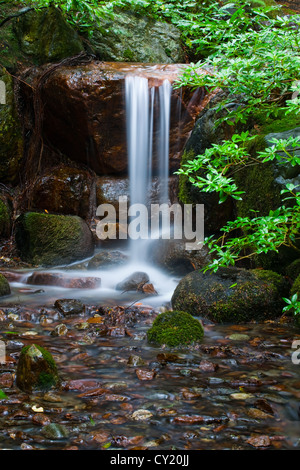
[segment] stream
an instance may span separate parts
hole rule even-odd
[[[292,362],[292,354],[297,352],[292,346],[293,341],[300,340],[300,333],[293,323],[271,321],[259,324],[219,325],[204,322],[205,335],[201,343],[189,348],[167,348],[154,346],[147,342],[146,333],[158,313],[169,306],[170,298],[177,280],[150,266],[145,267],[159,294],[154,297],[132,292],[116,294],[114,285],[129,272],[127,267],[97,273],[103,280],[103,286],[97,290],[68,289],[51,286],[28,286],[25,282],[32,271],[23,272],[24,282],[11,282],[12,295],[2,299],[0,310],[1,333],[6,345],[6,363],[0,365],[0,389],[8,396],[0,401],[0,449],[89,449],[149,450],[286,449],[300,449],[299,406],[300,394],[299,365]],[[46,347],[52,354],[58,366],[61,382],[58,389],[45,393],[24,394],[17,387],[14,380],[19,352],[24,345],[33,343]],[[57,299],[80,299],[84,306],[82,313],[63,316],[54,305]],[[65,330],[59,337],[54,335],[55,328],[63,323]],[[68,267],[68,274],[79,276],[79,271],[73,271]],[[82,277],[86,271],[80,271]]]

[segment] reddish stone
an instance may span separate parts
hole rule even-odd
[[[42,90],[42,98],[44,115],[43,130],[45,136],[52,146],[71,159],[86,165],[98,174],[124,174],[127,170],[127,153],[125,115],[124,84],[125,75],[131,72],[147,77],[149,81],[149,87],[159,87],[166,78],[173,82],[178,76],[184,65],[159,65],[98,62],[94,61],[86,65],[71,67],[61,67],[55,70],[49,77]],[[170,169],[174,170],[179,168],[182,150],[193,127],[195,119],[201,109],[203,98],[205,94],[202,88],[197,93],[188,88],[177,90],[173,90],[171,98],[170,151]],[[158,156],[153,156],[154,167]]]
[[[137,369],[136,372],[136,374],[139,379],[140,380],[144,381],[153,380],[155,376],[155,371],[142,369]]]
[[[13,380],[14,382],[13,375],[9,372],[5,372],[0,375],[0,388],[9,388],[13,386]]]
[[[218,366],[218,365],[206,360],[202,360],[200,363],[199,368],[204,372],[213,372],[217,370]]]
[[[86,277],[78,278],[68,277],[63,274],[58,273],[44,272],[34,272],[27,280],[27,284],[34,285],[42,285],[57,286],[67,288],[90,289],[94,289],[100,287],[101,283],[101,279],[93,277]]]

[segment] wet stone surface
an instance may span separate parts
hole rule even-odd
[[[170,349],[148,344],[146,334],[158,313],[151,307],[142,305],[127,307],[102,307],[98,305],[85,305],[84,313],[68,315],[63,318],[57,308],[4,307],[0,312],[0,335],[6,346],[6,361],[0,365],[0,445],[1,449],[165,449],[254,449],[299,449],[300,443],[299,411],[300,397],[299,365],[292,363],[293,341],[300,339],[300,331],[291,323],[266,322],[262,324],[224,325],[204,325],[205,334],[201,343],[194,347]],[[56,362],[61,380],[57,389],[46,392],[24,393],[16,385],[15,376],[19,355],[23,346],[34,343],[47,348]],[[66,334],[56,336],[52,334],[63,323],[67,329]]]

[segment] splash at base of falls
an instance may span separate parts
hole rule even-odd
[[[95,269],[87,269],[89,258],[80,263],[82,269],[75,268],[77,264],[50,269],[39,269],[23,271],[22,276],[17,282],[11,282],[11,295],[1,299],[2,305],[10,305],[53,306],[55,300],[65,298],[74,299],[78,299],[85,303],[99,305],[104,304],[108,306],[119,305],[129,305],[133,303],[140,303],[154,307],[170,307],[170,300],[179,280],[176,276],[172,276],[168,273],[148,262],[132,260],[122,265],[108,268],[106,267]],[[86,278],[101,278],[101,283],[100,287],[90,289],[80,288],[67,288],[58,286],[44,285],[31,285],[27,283],[28,277],[37,272],[43,272],[63,275],[71,278],[84,280]],[[149,284],[153,284],[156,294],[146,294],[138,290],[124,291],[116,289],[117,285],[136,272],[142,272],[147,274],[149,278]],[[129,253],[124,250],[125,255]]]

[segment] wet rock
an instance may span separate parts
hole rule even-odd
[[[248,336],[249,335],[236,333],[229,336],[230,341],[231,340],[236,341],[247,341],[251,338]]]
[[[52,146],[72,160],[85,165],[95,171],[96,175],[123,175],[127,173],[128,165],[126,138],[124,95],[124,78],[129,69],[128,63],[112,62],[100,62],[94,61],[86,65],[75,67],[61,67],[54,71],[48,79],[43,88],[42,95],[44,106],[44,114],[43,129],[46,137]],[[178,169],[180,164],[180,153],[194,124],[195,117],[201,104],[202,89],[196,95],[193,90],[185,89],[184,93],[174,89],[171,98],[170,149],[170,169]],[[177,78],[184,65],[165,65],[129,64],[133,73],[137,71],[149,78],[149,85],[157,87],[161,85],[166,78],[172,81]],[[157,151],[153,159],[153,167],[157,169],[158,161]],[[178,110],[181,106],[182,119],[178,123]],[[113,134],[115,139],[110,139]],[[157,74],[158,69],[161,73]]]
[[[204,332],[202,324],[196,319],[192,317],[192,315],[182,311],[167,311],[157,316],[153,323],[152,327],[148,330],[147,335],[148,341],[151,343],[163,344],[170,346],[188,345],[201,340],[203,336]]]
[[[9,388],[13,386],[14,378],[12,374],[13,373],[7,372],[3,372],[5,373],[0,374],[0,388]]]
[[[108,268],[118,266],[120,266],[124,264],[128,261],[128,257],[121,252],[119,251],[103,251],[99,253],[98,253],[92,258],[91,259],[88,264],[88,269],[92,270],[93,269],[97,269]]]
[[[143,359],[139,356],[135,355],[131,355],[128,360],[127,363],[127,365],[134,366],[140,366],[145,365],[145,363]]]
[[[92,210],[95,205],[95,194],[94,178],[92,174],[86,170],[79,170],[75,168],[64,166],[51,169],[51,173],[45,173],[36,180],[31,190],[27,195],[28,199],[27,208],[31,211],[42,210],[47,210],[48,212],[69,215],[76,215],[84,219],[89,219],[93,215]]]
[[[68,263],[91,256],[94,250],[94,246],[92,234],[87,224],[80,218],[76,216],[55,215],[43,213],[28,212],[18,217],[16,224],[16,233],[15,237],[18,250],[22,259],[34,264],[48,266]]]
[[[205,273],[198,271],[190,273],[181,280],[175,290],[171,300],[172,308],[183,310],[197,316],[204,317],[217,322],[232,322],[239,323],[252,320],[263,320],[282,315],[282,296],[286,291],[287,287],[285,279],[278,274],[271,271],[257,270],[248,270],[235,268],[220,268],[217,273]]]
[[[142,381],[146,381],[153,380],[156,374],[155,371],[151,370],[141,369],[137,369],[136,372],[137,377]]]
[[[61,325],[57,325],[53,331],[51,333],[52,336],[63,336],[67,334],[68,333],[68,329],[65,324],[59,324]]]
[[[252,446],[256,448],[263,447],[269,447],[271,444],[270,438],[267,436],[262,435],[260,436],[254,436],[248,439],[246,442]]]
[[[68,438],[70,433],[69,432],[67,428],[63,425],[56,423],[50,423],[43,427],[41,432],[43,436],[44,436],[49,439],[56,440]]]
[[[68,277],[63,274],[46,272],[42,272],[38,271],[29,276],[27,280],[27,284],[36,285],[44,285],[57,286],[66,288],[89,289],[93,289],[97,288],[101,286],[101,279],[96,277]]]
[[[9,295],[11,292],[9,284],[6,278],[1,274],[0,275],[0,297],[3,296]]]
[[[33,344],[28,346],[23,347],[21,351],[17,366],[16,381],[17,385],[21,390],[29,393],[35,390],[47,390],[57,385],[59,381],[57,367],[51,354],[45,349],[38,345]]]
[[[200,370],[204,372],[213,372],[217,370],[219,366],[216,364],[206,360],[202,360],[199,365]]]
[[[149,255],[151,260],[158,266],[177,276],[184,275],[194,271],[194,270],[203,268],[211,259],[206,246],[198,250],[187,250],[185,240],[158,240],[153,243],[153,246]]]
[[[138,409],[140,410],[136,410],[131,416],[133,420],[138,421],[147,421],[153,417],[153,415],[149,410],[143,409]]]
[[[117,290],[128,291],[133,291],[138,290],[139,286],[140,286],[149,282],[149,277],[147,273],[141,272],[135,272],[119,283],[117,284],[116,288]]]
[[[74,299],[59,299],[55,301],[54,306],[65,316],[73,315],[77,315],[81,314],[85,312],[85,306],[81,301]]]
[[[154,284],[145,284],[143,285],[136,290],[138,290],[143,292],[148,295],[158,295],[158,294],[153,285]]]

